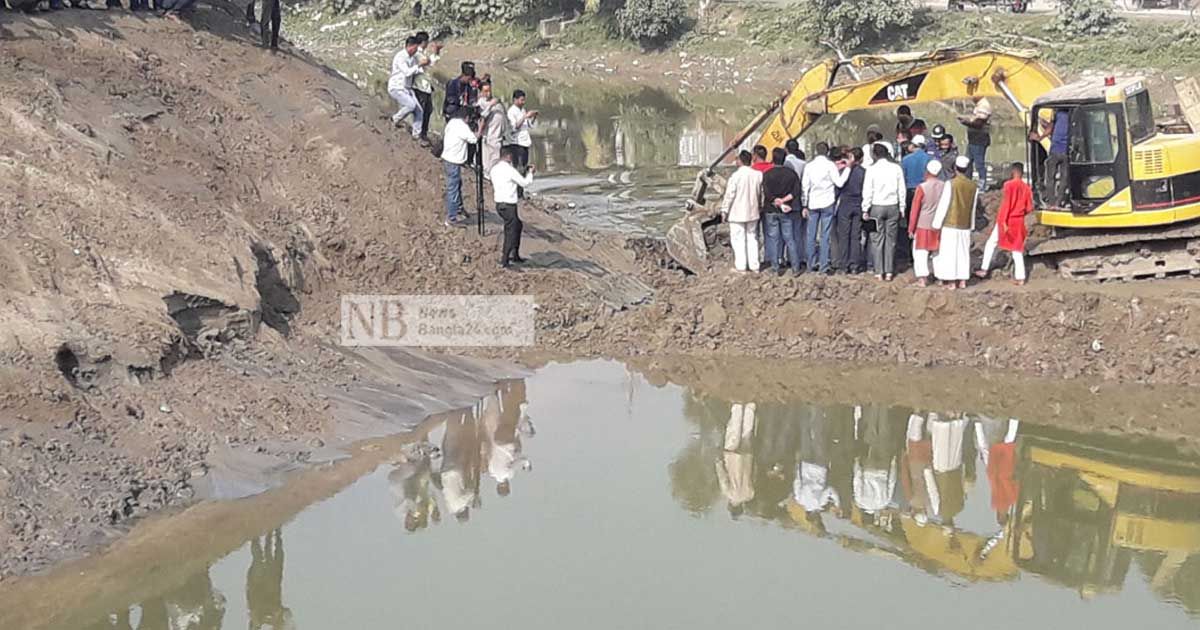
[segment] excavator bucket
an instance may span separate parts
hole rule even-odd
[[[696,213],[690,213],[669,227],[666,237],[666,244],[668,253],[677,264],[694,273],[699,273],[708,269],[709,265],[708,252],[704,237],[702,217]]]

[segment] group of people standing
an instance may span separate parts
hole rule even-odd
[[[818,141],[809,160],[795,139],[769,153],[762,144],[738,154],[739,166],[728,181],[720,212],[729,224],[735,272],[760,270],[758,234],[760,227],[764,238],[763,259],[772,271],[782,275],[789,267],[794,275],[808,272],[858,274],[870,269],[879,281],[893,281],[899,265],[911,261],[918,286],[927,286],[931,275],[950,288],[965,288],[972,273],[970,251],[980,193],[987,181],[986,154],[990,142],[989,121],[993,110],[985,97],[976,97],[971,113],[958,119],[967,128],[968,154],[960,155],[953,137],[941,124],[929,128],[904,105],[897,110],[896,145],[886,141],[878,128],[870,127],[863,147],[834,146]],[[1004,187],[995,225],[976,276],[987,277],[997,248],[1012,252],[1015,282],[1023,284],[1026,278],[1023,255],[1026,230],[1023,217],[1033,210],[1033,192],[1024,181],[1024,165],[1013,163]]]
[[[518,203],[532,182],[534,169],[529,163],[532,134],[540,113],[526,108],[527,95],[521,89],[513,90],[511,104],[506,108],[495,93],[490,75],[477,76],[474,62],[462,61],[459,75],[446,81],[442,110],[445,122],[439,155],[443,163],[445,190],[445,227],[463,227],[471,216],[463,205],[462,184],[464,170],[476,170],[477,176],[491,181],[496,211],[505,223],[500,264],[504,269],[526,260],[520,256],[520,242],[523,225],[518,212]],[[407,38],[404,47],[394,56],[387,91],[399,107],[391,119],[398,128],[411,116],[410,133],[422,146],[432,147],[429,137],[434,85],[431,79],[433,68],[440,58],[443,47],[440,42],[432,42],[428,32],[419,32]]]

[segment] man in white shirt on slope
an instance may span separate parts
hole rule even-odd
[[[893,161],[886,147],[875,143],[872,147],[874,162],[866,171],[864,179],[862,204],[863,220],[876,220],[876,228],[870,235],[874,259],[876,279],[892,281],[895,271],[895,252],[900,219],[905,213],[904,206],[907,192],[903,171],[900,165]]]
[[[513,103],[507,111],[510,133],[508,144],[514,148],[513,157],[513,165],[519,172],[523,173],[527,171],[529,163],[529,152],[532,145],[532,140],[530,130],[535,124],[540,112],[533,110],[526,110],[526,95],[524,91],[519,89],[513,91]]]
[[[828,157],[829,147],[827,143],[821,142],[816,145],[814,157],[805,165],[802,183],[804,204],[803,217],[807,220],[806,247],[808,270],[828,273],[830,266],[830,238],[836,203],[836,185],[839,175],[837,165]]]
[[[413,116],[412,133],[413,139],[420,139],[424,130],[422,125],[423,117],[422,108],[413,90],[413,77],[424,72],[424,68],[429,62],[428,58],[419,59],[417,54],[419,43],[417,37],[411,36],[405,40],[405,47],[396,54],[393,60],[391,73],[388,83],[388,93],[397,102],[399,109],[392,117],[392,123],[398,126],[409,114]]]
[[[442,158],[446,178],[445,185],[445,203],[446,213],[445,226],[452,227],[462,225],[466,217],[462,197],[462,170],[468,160],[468,146],[476,144],[482,132],[482,127],[472,130],[466,120],[469,111],[465,108],[458,108],[447,122],[444,132]]]
[[[493,167],[490,173],[496,210],[504,222],[504,236],[500,266],[508,269],[511,263],[526,262],[519,254],[520,243],[523,224],[518,214],[519,187],[528,187],[532,182],[534,170],[532,166],[524,176],[513,167],[514,149],[510,146],[501,148],[500,159]]]
[[[428,141],[429,123],[433,107],[432,94],[434,90],[432,80],[429,72],[441,56],[442,44],[438,42],[430,42],[430,35],[423,30],[415,34],[419,44],[416,55],[419,65],[424,61],[424,71],[417,74],[413,77],[413,91],[422,109],[420,138]]]

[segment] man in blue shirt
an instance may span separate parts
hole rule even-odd
[[[1070,112],[1066,109],[1056,109],[1051,124],[1043,123],[1043,131],[1040,135],[1035,133],[1030,139],[1040,141],[1048,136],[1050,140],[1049,155],[1044,165],[1044,171],[1042,191],[1042,201],[1052,207],[1065,207],[1069,205],[1069,162]]]
[[[922,135],[915,135],[907,149],[908,153],[901,159],[901,166],[904,176],[907,191],[904,209],[905,214],[911,210],[916,188],[924,182],[927,164],[935,159],[925,150],[926,138]],[[897,260],[902,263],[907,264],[910,260],[912,253],[910,240],[906,224],[901,226],[897,235]]]

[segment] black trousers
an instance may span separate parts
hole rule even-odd
[[[278,48],[278,42],[281,25],[281,13],[280,0],[264,0],[262,20],[260,26],[260,34],[262,45],[273,49]],[[255,8],[256,0],[250,0],[247,5],[245,18],[248,24],[255,24]]]
[[[900,219],[898,226],[898,231],[896,237],[896,253],[895,257],[896,271],[903,271],[912,261],[912,242],[908,234],[908,216],[911,211],[912,201],[915,194],[915,189],[907,189],[905,204],[902,210],[903,215]]]
[[[834,234],[833,238],[834,242],[832,268],[841,271],[861,271],[867,266],[861,239],[862,235],[862,218],[861,199],[854,199],[844,203],[839,203],[835,217]]]
[[[517,204],[497,203],[496,208],[497,212],[504,221],[504,237],[502,249],[501,264],[506,266],[510,260],[519,257],[519,250],[523,224],[519,217]]]
[[[429,126],[433,103],[431,93],[413,89],[415,96],[422,109],[422,129],[421,138],[428,139]]]
[[[1043,203],[1056,207],[1064,205],[1068,201],[1069,181],[1069,158],[1067,154],[1051,153],[1044,164],[1045,171],[1043,189]]]

